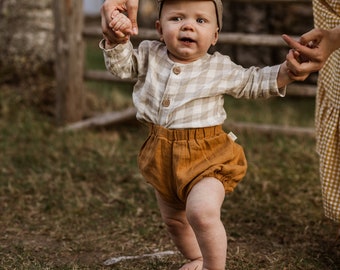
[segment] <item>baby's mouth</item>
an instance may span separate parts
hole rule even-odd
[[[183,37],[185,38],[181,38],[180,40],[185,43],[192,43],[196,42],[192,39],[187,37]]]

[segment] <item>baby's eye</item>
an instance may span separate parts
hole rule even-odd
[[[206,22],[205,19],[201,18],[198,18],[196,21],[201,24]]]
[[[174,21],[181,21],[182,20],[181,17],[172,17],[171,20]]]

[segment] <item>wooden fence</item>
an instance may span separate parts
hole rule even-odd
[[[262,46],[281,47],[287,46],[286,45],[280,36],[276,35],[262,34],[255,34],[233,33],[220,33],[218,42],[221,44],[230,45]],[[301,96],[311,97],[315,96],[316,90],[316,86],[311,84],[293,83],[287,87],[288,95],[292,95]],[[85,79],[92,80],[100,80],[116,82],[133,82],[130,80],[123,80],[113,77],[109,72],[103,71],[90,70],[86,70],[84,75]],[[139,29],[139,33],[138,37],[132,37],[132,41],[134,39],[138,41],[145,39],[158,39],[158,35],[155,30],[147,29]],[[97,37],[101,35],[101,29],[97,27],[88,27],[84,32],[84,37]],[[292,38],[298,39],[298,37],[294,37]]]
[[[221,44],[255,46],[261,46],[282,47],[286,46],[281,37],[277,35],[261,34],[227,33],[222,32],[219,37],[219,43]],[[83,128],[117,123],[135,117],[135,109],[129,108],[120,112],[107,113],[104,115],[71,124],[63,128],[63,130],[74,130]],[[313,135],[314,133],[313,129],[309,128],[301,128],[297,127],[293,128],[268,125],[260,125],[249,123],[234,123],[232,128],[239,129],[247,129],[268,132],[283,132],[287,134],[294,134]],[[300,84],[291,84],[287,89],[287,94],[308,97],[314,97],[316,92],[316,85],[298,83]],[[113,77],[108,71],[88,70],[84,70],[84,80],[93,80],[119,82],[133,82],[130,80],[123,80]],[[246,3],[269,3],[274,5],[278,3],[292,4],[293,3],[306,4],[311,6],[311,0],[228,0],[231,2]],[[132,40],[137,42],[146,39],[158,39],[158,33],[154,30],[140,28],[138,37],[133,37]],[[84,28],[83,33],[83,38],[99,38],[103,35],[100,26],[92,27],[89,26]],[[293,38],[298,39],[298,37]]]

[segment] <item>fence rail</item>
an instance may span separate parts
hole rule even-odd
[[[286,44],[279,35],[261,34],[253,34],[239,33],[223,32],[219,34],[219,38],[218,43],[221,44],[236,45],[257,46],[261,46],[282,47],[287,46]],[[150,40],[154,40],[159,39],[159,35],[156,30],[149,29],[145,28],[140,28],[138,36],[133,36],[131,41],[138,41],[147,39]],[[93,38],[97,38],[102,36],[102,32],[100,27],[87,27],[83,33],[85,37]],[[294,36],[292,37],[298,40],[298,37]]]
[[[90,70],[86,70],[84,74],[85,79],[89,80],[98,81],[107,81],[119,83],[133,83],[136,81],[134,80],[126,79],[122,79],[115,77],[110,73],[107,71]],[[300,83],[292,83],[294,84],[290,84],[287,88],[287,95],[292,96],[314,97],[315,97],[316,93],[316,85]]]

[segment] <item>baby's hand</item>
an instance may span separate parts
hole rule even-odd
[[[109,25],[112,29],[114,31],[117,33],[120,32],[122,38],[126,36],[128,36],[129,37],[132,33],[132,24],[129,18],[118,10],[114,10],[111,15],[111,19],[112,19]]]
[[[122,13],[118,10],[114,10],[111,14],[111,20],[109,24],[109,26],[114,34],[114,36],[109,36],[107,28],[105,28],[105,32],[103,29],[103,36],[105,40],[105,48],[108,49],[114,48],[117,44],[121,44],[125,43],[129,40],[130,36],[132,33],[132,24],[129,18]],[[106,25],[105,22],[102,21],[102,25]]]

